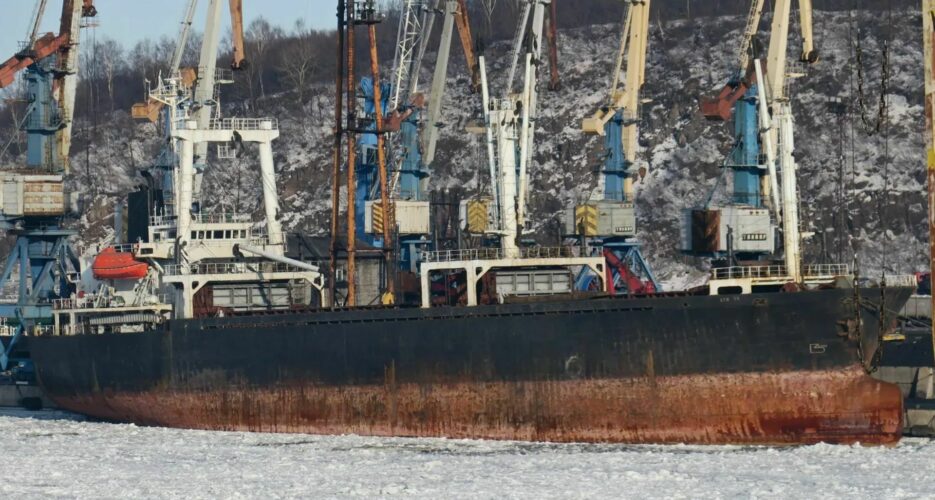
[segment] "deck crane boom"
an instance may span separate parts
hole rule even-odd
[[[9,324],[17,324],[16,333],[6,346],[0,345],[0,371],[8,371],[12,349],[22,334],[43,322],[52,322],[52,301],[69,295],[74,288],[80,266],[68,240],[76,231],[63,228],[63,220],[68,212],[64,176],[68,170],[77,73],[79,58],[80,18],[96,15],[92,1],[63,0],[58,35],[48,33],[39,37],[37,31],[47,3],[43,0],[38,5],[23,49],[0,66],[0,87],[10,85],[19,71],[24,70],[29,100],[24,127],[27,137],[27,164],[8,172],[0,172],[0,227],[16,237],[15,245],[7,257],[0,276],[1,318]],[[18,274],[15,290],[11,290],[6,286]]]
[[[646,62],[648,48],[650,0],[627,0],[617,55],[608,98],[605,104],[581,124],[583,132],[603,136],[603,150],[599,198],[579,205],[568,211],[566,231],[582,242],[592,237],[592,252],[603,254],[609,264],[612,292],[649,293],[661,289],[642,253],[636,237],[636,221],[634,205],[633,178],[641,173],[637,168],[637,157],[641,98],[640,94],[645,80]],[[578,286],[584,289],[593,276],[582,275]],[[621,82],[621,74],[626,75]]]

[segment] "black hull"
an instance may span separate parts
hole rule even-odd
[[[361,310],[171,321],[163,332],[30,338],[39,381],[49,396],[61,407],[102,419],[178,427],[296,432],[527,439],[561,441],[748,443],[855,442],[893,443],[900,434],[901,398],[897,387],[870,379],[860,365],[877,346],[879,290],[864,291],[863,333],[857,334],[853,290],[833,289],[807,292],[720,296],[681,296],[589,300],[460,308]],[[886,294],[886,310],[899,310],[912,290],[891,287]]]

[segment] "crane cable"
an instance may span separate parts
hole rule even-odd
[[[881,87],[881,103],[883,110],[881,117],[882,134],[884,143],[883,176],[883,188],[882,205],[880,209],[880,224],[883,229],[889,227],[887,220],[887,209],[890,199],[889,166],[890,162],[889,143],[890,134],[889,119],[889,107],[887,106],[886,89]],[[874,354],[874,360],[877,364],[881,358],[884,344],[883,338],[888,322],[886,306],[886,298],[888,257],[890,242],[889,231],[884,229],[883,234],[883,249],[881,257],[882,276],[880,290],[878,341],[878,347]],[[887,24],[884,40],[884,49],[888,48],[888,43],[892,36],[893,28],[892,15],[892,5],[888,5]],[[888,81],[890,65],[886,64],[882,69],[882,77],[884,82]],[[887,57],[883,56],[886,62]]]
[[[881,132],[887,113],[887,103],[886,96],[889,85],[890,62],[889,57],[889,35],[884,38],[881,55],[881,66],[880,71],[881,75],[880,92],[878,99],[877,109],[875,113],[876,117],[872,120],[868,115],[869,104],[865,95],[865,79],[860,27],[853,16],[852,21],[856,26],[854,33],[854,46],[858,93],[857,97],[861,120],[870,136]],[[889,6],[889,28],[888,32],[892,32],[892,7]],[[861,3],[857,0],[855,10],[859,11]]]
[[[881,277],[878,311],[877,347],[872,355],[869,369],[875,370],[881,358],[884,344],[883,336],[887,326],[886,290],[887,286],[886,277],[888,264],[889,236],[886,211],[890,198],[889,167],[890,160],[889,147],[889,109],[887,99],[887,94],[890,74],[889,49],[893,31],[893,20],[892,7],[890,4],[887,8],[887,17],[881,56],[881,87],[875,121],[871,121],[867,115],[867,104],[864,97],[864,79],[859,24],[857,27],[855,39],[855,60],[857,67],[858,93],[858,102],[861,120],[869,137],[878,133],[882,134],[883,144],[882,174],[883,180],[882,196],[877,205],[880,228],[883,229],[882,240],[882,249],[880,253]]]

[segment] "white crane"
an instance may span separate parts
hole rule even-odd
[[[503,99],[491,100],[483,55],[480,61],[482,95],[492,193],[497,213],[497,231],[501,239],[501,246],[505,258],[519,258],[519,250],[516,240],[525,221],[526,192],[528,188],[527,173],[533,150],[536,117],[537,85],[537,71],[544,25],[545,10],[552,0],[529,0],[527,6],[532,16],[532,44],[524,54],[524,80],[521,95],[516,95],[509,92]],[[525,32],[527,17],[524,13],[520,20],[517,32]],[[514,60],[518,60],[519,52],[514,50]],[[520,34],[515,38],[522,41],[524,35]]]
[[[768,173],[773,199],[780,199],[781,220],[783,235],[784,258],[787,274],[796,282],[802,281],[801,262],[801,236],[799,227],[796,167],[794,155],[794,126],[790,100],[786,93],[787,65],[787,54],[792,0],[775,0],[765,76],[759,60],[754,61],[758,82],[761,123],[761,138],[768,162]],[[803,41],[802,60],[812,62],[817,59],[813,44],[811,0],[799,0],[800,18]],[[782,185],[777,187],[777,161]]]

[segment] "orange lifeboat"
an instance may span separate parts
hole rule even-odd
[[[113,247],[107,247],[95,257],[92,267],[94,277],[98,279],[139,279],[145,277],[148,271],[148,265],[135,259],[131,252],[119,252]]]

